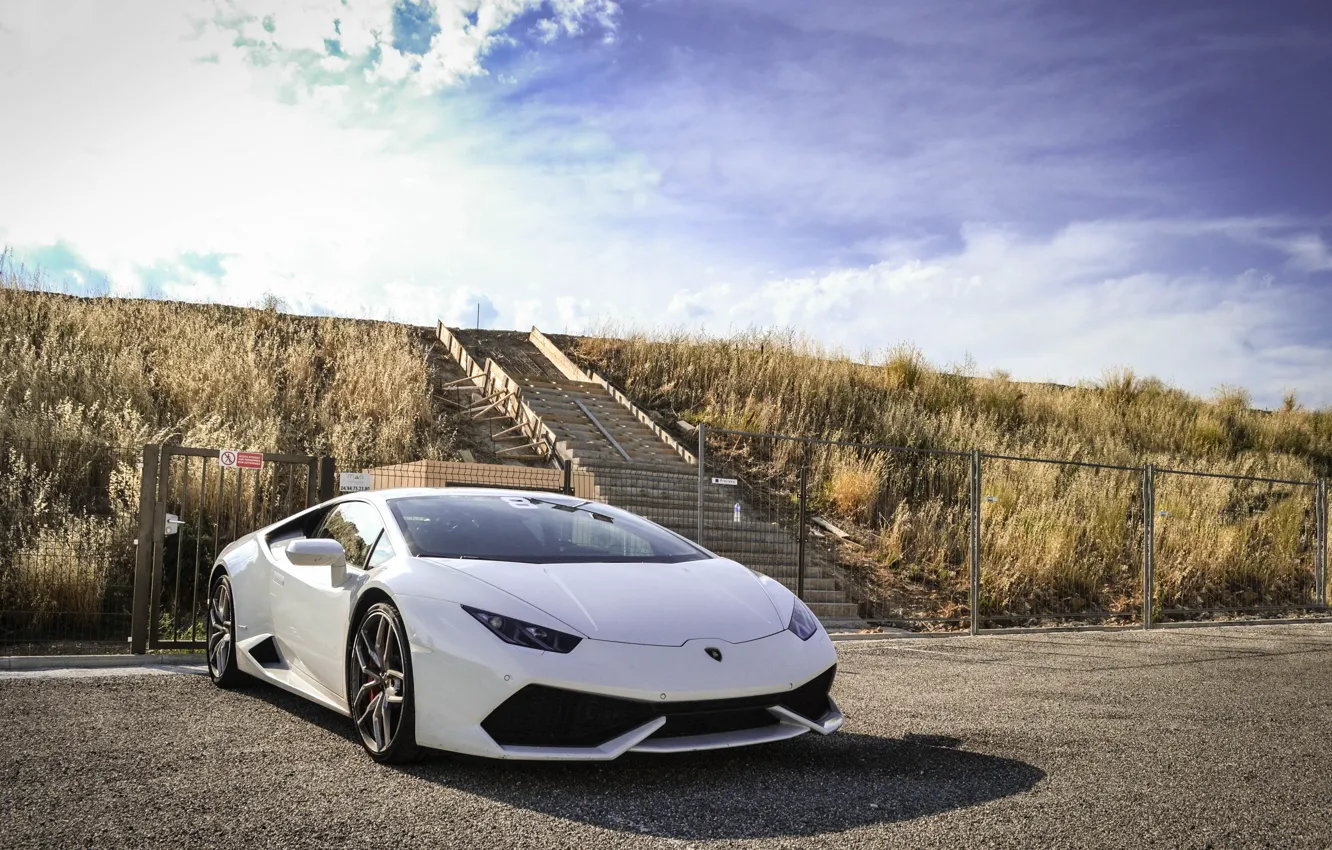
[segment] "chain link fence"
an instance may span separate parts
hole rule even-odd
[[[788,585],[826,621],[938,630],[1128,624],[1148,626],[1186,619],[1323,615],[1327,609],[1328,481],[1287,480],[844,442],[700,427],[696,466],[566,461],[554,450],[546,465],[470,463],[430,460],[404,462],[267,455],[261,471],[221,470],[215,451],[168,446],[152,459],[151,482],[143,480],[145,449],[69,441],[0,438],[0,654],[129,651],[140,537],[159,555],[151,574],[155,645],[183,645],[199,637],[199,608],[209,568],[229,541],[312,504],[346,492],[404,487],[491,487],[565,493],[627,509]],[[162,499],[141,515],[142,492]]]
[[[1328,481],[1285,480],[969,452],[955,452],[833,441],[699,427],[699,540],[718,553],[746,563],[787,583],[826,620],[848,619],[918,630],[1031,628],[1164,623],[1179,620],[1327,614]],[[722,490],[734,497],[735,525],[718,522],[725,500]]]
[[[0,654],[91,653],[127,652],[133,589],[142,446],[124,447],[73,441],[0,438]]]
[[[1229,614],[1268,615],[1322,609],[1326,602],[1324,586],[1326,570],[1326,481],[1315,482],[1232,476],[1154,468],[1152,472],[1154,497],[1152,569],[1152,617],[1158,620]]]
[[[940,627],[966,624],[968,591],[969,457],[963,453],[806,439],[704,428],[700,435],[700,504],[707,508],[701,542],[718,554],[732,558],[783,581],[827,621],[869,619],[885,623]]]
[[[980,454],[980,619],[986,627],[1037,626],[1046,622],[1125,623],[1142,617],[1146,493],[1142,468]]]

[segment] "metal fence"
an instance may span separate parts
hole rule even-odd
[[[249,452],[251,465],[236,464],[237,451],[153,444],[144,449],[137,537],[144,545],[137,547],[135,615],[131,623],[131,644],[135,652],[152,649],[202,649],[206,639],[205,617],[211,571],[222,550],[242,536],[318,503],[321,466],[331,470],[331,464],[312,456]]]
[[[851,603],[858,618],[876,624],[923,629],[967,628],[973,633],[990,629],[1120,624],[1153,625],[1179,619],[1316,615],[1327,613],[1328,480],[1301,481],[1003,455],[845,442],[699,427],[698,530],[694,536],[711,549],[774,574],[810,603],[833,605],[820,615],[837,620]],[[736,524],[718,523],[719,501],[734,497]]]
[[[1147,496],[1142,468],[977,453],[980,525],[979,586],[978,610],[982,624],[993,627],[1038,625],[1050,621],[1129,623],[1143,616],[1146,512]]]
[[[120,447],[77,441],[0,438],[0,653],[42,654],[49,652],[127,652],[132,601],[142,446]]]
[[[400,463],[267,454],[261,472],[223,471],[213,449],[105,446],[86,442],[0,438],[0,654],[129,651],[136,592],[151,602],[153,614],[139,638],[159,647],[194,645],[207,570],[227,542],[316,501],[367,488],[479,486],[561,492],[622,506],[789,585],[825,619],[940,630],[1115,624],[1154,625],[1180,619],[1320,615],[1327,611],[1328,481],[1300,481],[948,451],[811,439],[699,427],[696,464],[564,461],[556,450],[544,466],[422,460]]]
[[[1152,528],[1150,556],[1152,602],[1148,616],[1162,618],[1217,613],[1260,615],[1300,610],[1320,610],[1326,606],[1327,480],[1307,481],[1256,478],[1151,468]]]
[[[697,537],[706,547],[781,579],[827,620],[854,620],[870,615],[879,619],[956,626],[966,622],[969,572],[969,454],[957,452],[909,449],[702,428],[699,435],[699,503],[709,510]]]

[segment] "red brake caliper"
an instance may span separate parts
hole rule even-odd
[[[368,694],[367,705],[369,705],[375,698],[377,694],[376,689],[372,688],[366,693]],[[373,683],[373,676],[368,680],[367,684]]]

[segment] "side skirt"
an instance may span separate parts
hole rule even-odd
[[[251,655],[251,650],[258,650],[261,656],[267,657],[267,648],[272,646],[272,635],[264,634],[240,642],[237,658],[241,670],[255,678],[306,698],[344,716],[350,716],[350,711],[343,701],[318,684],[303,675],[283,658],[261,664]]]

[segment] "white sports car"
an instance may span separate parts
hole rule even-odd
[[[228,688],[253,675],[351,717],[364,747],[377,762],[403,762],[425,747],[496,758],[606,760],[628,752],[675,752],[740,746],[837,731],[844,719],[829,693],[835,673],[835,647],[812,613],[784,586],[628,512],[565,495],[504,490],[451,488],[390,490],[346,495],[245,536],[223,550],[209,580],[208,667],[213,682]]]

